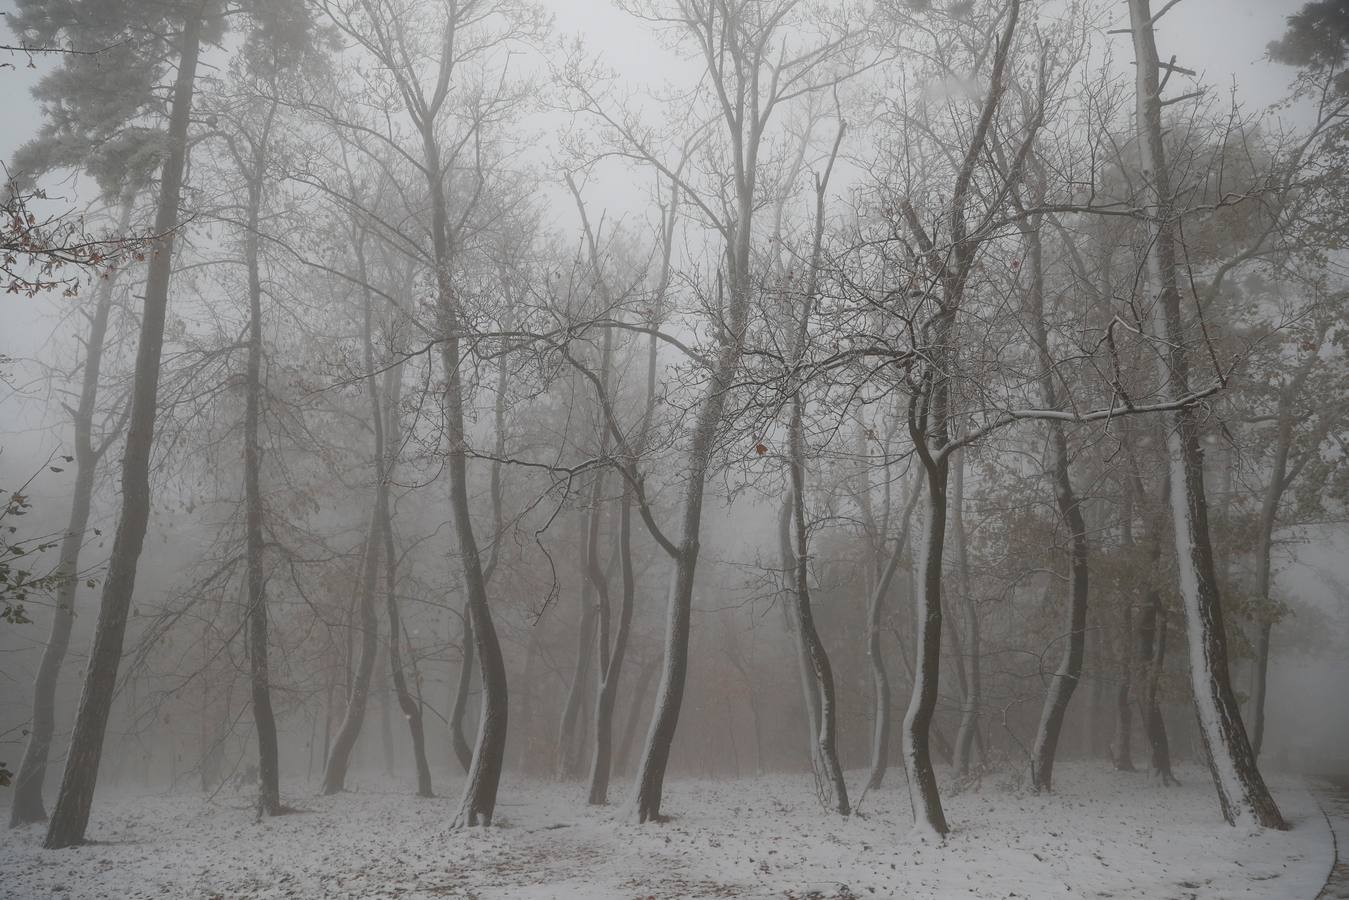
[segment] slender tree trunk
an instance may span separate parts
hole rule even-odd
[[[472,520],[467,469],[467,441],[460,333],[460,310],[451,275],[452,257],[448,219],[448,206],[433,112],[421,125],[431,209],[432,248],[436,266],[437,303],[443,337],[440,347],[446,381],[445,408],[452,510],[458,540],[474,648],[478,658],[482,692],[479,726],[460,809],[455,819],[455,827],[491,826],[501,774],[503,769],[509,711],[506,667],[489,605],[486,578]]]
[[[1089,580],[1088,542],[1085,520],[1071,481],[1068,444],[1063,427],[1057,420],[1049,420],[1048,427],[1052,460],[1052,476],[1058,513],[1069,531],[1070,595],[1068,633],[1061,661],[1049,683],[1032,752],[1032,783],[1035,790],[1052,790],[1052,775],[1060,734],[1069,703],[1081,678],[1085,653]],[[1022,228],[1028,251],[1029,286],[1026,292],[1027,324],[1036,343],[1041,397],[1046,409],[1059,409],[1055,379],[1054,360],[1049,348],[1045,322],[1042,248],[1038,219]]]
[[[359,659],[348,690],[345,713],[332,744],[325,769],[322,793],[328,795],[345,790],[345,779],[354,747],[364,721],[379,642],[378,623],[375,606],[375,595],[382,540],[379,511],[386,487],[381,476],[376,488],[376,496],[365,543],[360,590],[360,638]]]
[[[98,466],[114,435],[106,435],[96,447],[92,435],[104,346],[113,298],[115,273],[98,281],[94,295],[94,307],[85,341],[85,355],[80,398],[73,415],[76,474],[68,523],[62,537],[57,571],[59,575],[50,633],[34,680],[32,715],[28,742],[15,779],[10,822],[10,827],[46,820],[43,792],[55,723],[55,695],[60,671],[67,651],[74,618],[74,605],[80,583],[79,560],[86,535]],[[123,235],[129,228],[135,195],[128,192],[123,201],[118,233]]]
[[[401,644],[404,635],[397,593],[397,560],[388,490],[385,490],[380,514],[384,553],[386,612],[389,622],[389,630],[387,650],[394,693],[401,712],[408,724],[412,743],[419,797],[433,797],[431,777],[425,743],[425,734],[422,704],[409,687],[402,659]],[[399,407],[401,399],[402,363],[390,367],[385,373],[386,383],[383,392],[386,404],[383,417],[387,420],[383,435],[386,480],[392,478],[400,439]],[[378,403],[372,403],[376,415],[380,412]]]
[[[873,726],[871,764],[867,788],[871,790],[881,786],[888,767],[891,714],[891,689],[882,654],[881,627],[885,604],[896,573],[908,548],[911,523],[914,509],[921,494],[921,480],[916,479],[906,500],[900,532],[896,539],[892,553],[877,581],[868,608],[867,631],[867,652],[873,687]]]
[[[1194,409],[1187,406],[1172,412],[1167,441],[1171,478],[1171,500],[1182,598],[1184,602],[1192,684],[1201,734],[1224,818],[1231,824],[1249,821],[1263,827],[1284,828],[1282,816],[1261,775],[1231,687],[1222,610],[1207,519],[1199,419]],[[1148,273],[1159,298],[1156,307],[1159,335],[1165,342],[1166,353],[1158,358],[1169,399],[1179,400],[1189,393],[1187,338],[1181,315],[1170,177],[1165,156],[1158,71],[1161,65],[1156,48],[1150,0],[1128,0],[1135,53],[1137,120],[1141,164],[1150,177],[1149,211],[1156,232],[1148,253]]]
[[[819,694],[808,647],[799,622],[797,607],[794,602],[783,602],[785,620],[795,651],[798,677],[802,692],[808,754],[812,770],[819,764],[818,753],[821,715]],[[793,507],[792,496],[788,495],[782,506],[779,521],[779,540],[783,574],[783,590],[786,595],[792,595],[794,591],[796,560],[791,536]]]
[[[963,514],[965,495],[965,453],[962,449],[958,455],[954,476],[955,484],[952,517],[955,540],[956,566],[961,596],[963,640],[963,652],[958,662],[964,672],[961,715],[953,755],[958,777],[967,779],[970,774],[972,752],[978,733],[982,688],[980,661],[978,605],[972,591],[967,550],[967,537]]]
[[[260,420],[263,397],[262,358],[263,354],[260,262],[258,231],[269,136],[275,111],[275,102],[269,108],[261,134],[257,137],[249,173],[247,217],[244,248],[248,279],[250,314],[248,340],[244,442],[244,485],[246,532],[247,626],[251,700],[258,745],[258,815],[276,816],[283,811],[279,789],[279,759],[276,722],[271,700],[263,524],[264,513],[261,491],[261,456]]]
[[[576,751],[576,730],[586,686],[589,682],[589,674],[597,637],[598,612],[594,603],[594,585],[587,576],[580,597],[581,615],[577,639],[575,668],[567,693],[558,733],[555,778],[561,782],[580,778],[579,755]],[[592,496],[596,496],[601,488],[600,476],[596,474]],[[592,510],[589,517],[598,529],[599,510]],[[587,545],[589,541],[589,526],[587,532]]]
[[[941,604],[942,560],[946,527],[948,462],[946,457],[934,460],[930,457],[924,461],[926,469],[927,505],[924,527],[924,539],[919,549],[917,564],[918,574],[914,599],[917,640],[912,691],[903,724],[902,747],[915,825],[944,836],[948,831],[930,755],[929,738],[938,695],[942,617]],[[921,434],[915,440],[926,440]]]
[[[1132,759],[1132,708],[1131,699],[1134,689],[1134,676],[1135,664],[1132,644],[1134,633],[1132,596],[1123,597],[1121,635],[1119,642],[1120,678],[1115,691],[1114,710],[1114,729],[1110,748],[1112,763],[1117,771],[1136,771]],[[1123,499],[1120,512],[1120,544],[1126,558],[1133,562],[1136,550],[1133,527],[1135,510],[1141,498],[1137,497],[1133,479],[1126,474],[1122,488]]]
[[[595,724],[595,748],[591,770],[589,802],[595,805],[606,803],[613,759],[612,742],[613,718],[622,670],[630,637],[632,618],[635,606],[636,581],[631,539],[633,487],[625,482],[619,508],[619,556],[621,576],[621,594],[618,624],[611,651],[602,658],[602,670],[596,701]],[[645,449],[654,410],[658,353],[657,340],[654,334],[649,341],[647,358],[646,405],[636,444],[636,455]],[[593,570],[598,568],[598,561],[592,557],[589,564]],[[628,464],[635,465],[635,457]],[[653,316],[652,327],[657,323]]]
[[[171,104],[155,231],[161,237],[149,264],[122,474],[123,503],[103,592],[95,636],[61,786],[43,846],[52,849],[74,846],[84,842],[134,587],[136,572],[150,513],[150,470],[164,329],[171,275],[175,232],[178,225],[184,169],[188,151],[187,136],[202,28],[202,9],[200,5],[185,19]]]
[[[832,791],[835,811],[844,817],[851,813],[846,784],[837,754],[836,696],[832,670],[827,653],[814,625],[809,589],[809,547],[805,508],[805,448],[803,430],[803,401],[799,393],[793,398],[790,430],[791,476],[796,546],[795,588],[794,596],[800,630],[810,657],[820,698],[820,729],[817,735],[818,757]]]

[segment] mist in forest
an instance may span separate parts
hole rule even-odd
[[[1349,841],[1349,273],[1346,269],[1349,7],[1343,0],[874,0],[548,0],[16,0],[0,10],[0,200],[0,804],[9,815],[0,895],[85,897],[1306,896],[1349,889],[1334,847]]]

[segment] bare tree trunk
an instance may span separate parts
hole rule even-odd
[[[1131,644],[1134,638],[1133,609],[1132,597],[1126,596],[1122,604],[1122,621],[1119,640],[1120,678],[1115,690],[1114,711],[1114,728],[1110,748],[1112,763],[1117,771],[1136,771],[1132,759],[1132,698],[1135,666]],[[1120,547],[1131,562],[1136,550],[1133,527],[1135,510],[1142,498],[1137,497],[1133,478],[1126,472],[1122,487],[1123,500],[1120,512]]]
[[[796,544],[795,602],[800,630],[811,661],[820,698],[820,729],[817,735],[818,757],[833,794],[835,812],[845,816],[851,813],[846,784],[837,754],[836,696],[832,670],[827,653],[814,625],[809,589],[809,547],[805,508],[805,450],[803,430],[803,402],[799,393],[793,398],[790,430],[791,476]]]
[[[348,691],[344,716],[334,739],[325,768],[322,793],[328,795],[343,791],[351,755],[362,726],[367,706],[379,639],[375,602],[376,582],[381,551],[381,532],[379,511],[387,488],[381,476],[376,489],[376,496],[365,543],[360,590],[360,645],[359,660]]]
[[[1185,610],[1192,685],[1201,733],[1224,818],[1231,824],[1246,821],[1263,827],[1284,828],[1282,816],[1261,775],[1230,684],[1225,631],[1208,525],[1198,418],[1194,409],[1186,405],[1172,413],[1167,439],[1180,585]],[[1170,175],[1165,156],[1158,71],[1161,66],[1156,47],[1150,0],[1128,0],[1136,64],[1136,115],[1142,168],[1149,174],[1149,211],[1156,232],[1148,253],[1148,274],[1158,294],[1155,316],[1167,352],[1158,359],[1169,398],[1178,401],[1189,394],[1187,340],[1180,307]]]
[[[808,758],[813,770],[819,763],[818,755],[821,713],[820,706],[820,697],[807,644],[800,626],[796,603],[784,602],[783,607],[786,624],[794,646],[798,675],[803,697],[803,710],[805,717]],[[791,537],[793,502],[789,494],[782,505],[779,521],[779,540],[783,574],[783,589],[786,594],[793,594],[797,563]]]
[[[632,508],[634,498],[632,485],[625,482],[619,513],[619,555],[622,585],[618,625],[611,650],[603,660],[595,716],[595,750],[591,771],[589,802],[593,804],[607,804],[607,794],[612,765],[612,742],[613,714],[617,699],[620,677],[630,637],[631,622],[635,606],[636,583],[631,542]],[[647,358],[646,405],[636,444],[636,455],[645,449],[655,404],[658,351],[656,338],[653,334],[649,341]],[[666,242],[665,263],[661,284],[665,284],[668,277],[669,242]],[[650,324],[654,328],[658,321],[659,308],[663,293],[662,287],[655,304],[657,311]],[[592,558],[589,565],[596,569],[599,562]],[[628,464],[636,465],[635,455]]]
[[[1060,516],[1068,528],[1070,539],[1070,603],[1067,639],[1060,663],[1049,683],[1037,732],[1033,745],[1031,767],[1032,783],[1035,790],[1052,790],[1052,776],[1059,738],[1069,703],[1081,678],[1085,651],[1089,581],[1088,543],[1085,520],[1071,481],[1067,439],[1061,423],[1051,419],[1048,423],[1056,504]],[[1045,322],[1042,248],[1038,218],[1023,225],[1022,232],[1027,243],[1029,284],[1026,294],[1027,324],[1036,343],[1041,397],[1046,409],[1056,410],[1060,406],[1055,385],[1055,371]]]
[[[164,329],[183,178],[188,150],[187,135],[201,38],[203,9],[200,5],[185,17],[178,58],[178,71],[173,90],[155,228],[160,241],[149,264],[122,474],[123,504],[103,592],[95,636],[62,781],[43,846],[52,849],[74,846],[84,842],[120,660],[139,560],[150,513],[150,470]]]
[[[413,749],[419,797],[433,797],[433,792],[426,747],[422,704],[409,688],[403,664],[400,643],[405,637],[397,595],[397,559],[393,534],[393,523],[388,494],[386,489],[380,514],[384,553],[386,610],[389,626],[387,650],[394,693],[403,716],[408,723]],[[401,397],[402,363],[390,367],[385,374],[386,383],[382,394],[386,401],[385,417],[387,421],[383,436],[386,479],[392,477],[400,438],[399,408]]]
[[[247,267],[250,311],[248,346],[244,440],[244,480],[246,532],[247,626],[251,697],[258,747],[258,815],[276,816],[283,811],[279,790],[279,761],[276,723],[271,700],[263,524],[264,511],[261,490],[261,460],[260,419],[263,396],[261,283],[258,247],[258,231],[269,136],[277,104],[270,104],[261,133],[253,144],[253,157],[250,164],[244,253]]]
[[[80,399],[73,415],[76,472],[68,523],[62,537],[57,571],[59,576],[50,631],[33,684],[33,703],[28,742],[15,778],[10,821],[10,827],[46,820],[43,792],[55,722],[55,696],[58,678],[68,647],[74,619],[74,605],[80,584],[79,561],[86,534],[98,467],[116,433],[107,434],[96,447],[92,436],[102,361],[116,273],[97,281],[86,340]],[[128,232],[135,195],[129,190],[123,201],[117,234]]]
[[[455,827],[491,826],[501,774],[503,769],[509,710],[506,668],[488,601],[487,583],[472,520],[467,469],[467,439],[461,366],[460,327],[461,313],[451,276],[452,252],[442,163],[435,122],[438,107],[417,113],[421,127],[431,211],[432,248],[436,266],[437,303],[443,337],[440,347],[445,379],[445,410],[448,445],[447,464],[450,478],[452,511],[458,540],[474,646],[478,658],[482,692],[479,726],[460,809],[454,821]]]
[[[955,499],[953,513],[953,526],[956,542],[956,563],[961,595],[963,639],[963,652],[958,664],[963,666],[965,674],[963,684],[961,716],[953,754],[958,777],[967,779],[970,775],[972,751],[978,737],[982,687],[982,676],[980,664],[980,636],[978,607],[970,580],[966,533],[963,514],[965,495],[965,453],[962,449],[958,455],[955,473]]]
[[[921,494],[921,480],[916,478],[905,504],[900,531],[889,559],[875,586],[868,607],[867,630],[867,653],[873,685],[873,727],[871,764],[867,787],[870,791],[881,786],[888,767],[891,693],[888,675],[884,665],[881,644],[881,626],[885,603],[897,571],[908,548],[913,511]]]
[[[576,667],[573,671],[571,684],[567,684],[567,701],[563,705],[563,716],[557,726],[557,767],[554,773],[558,781],[572,781],[580,778],[580,755],[577,751],[576,730],[576,721],[580,718],[581,698],[585,693],[584,686],[590,679],[591,656],[594,656],[596,616],[594,597],[594,587],[587,578],[580,594],[581,619],[580,628],[576,635]]]

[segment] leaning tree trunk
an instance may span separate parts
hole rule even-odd
[[[84,686],[61,785],[43,846],[54,849],[73,846],[84,842],[120,660],[137,569],[150,513],[150,472],[165,321],[188,144],[187,136],[202,29],[202,9],[200,5],[185,21],[170,112],[155,229],[160,241],[149,263],[122,473],[123,504],[110,560]]]
[[[1060,516],[1068,528],[1070,540],[1070,603],[1067,642],[1059,665],[1049,683],[1037,732],[1032,748],[1031,773],[1034,790],[1051,790],[1053,769],[1060,734],[1069,703],[1081,678],[1085,648],[1089,579],[1088,546],[1085,520],[1071,481],[1067,440],[1061,422],[1051,419],[1048,423],[1056,504]],[[1038,222],[1026,222],[1022,236],[1027,240],[1029,284],[1026,294],[1027,324],[1036,343],[1041,398],[1047,410],[1059,409],[1055,377],[1054,360],[1050,352],[1045,322],[1042,248]]]
[[[283,811],[279,789],[279,759],[276,722],[271,700],[263,523],[264,515],[261,492],[261,457],[260,422],[263,387],[261,370],[263,350],[262,333],[261,283],[258,247],[258,231],[268,139],[276,107],[274,102],[269,108],[261,134],[257,140],[249,174],[247,215],[244,248],[248,279],[250,317],[249,321],[244,438],[244,483],[246,534],[247,625],[251,702],[258,745],[258,813],[274,817]]]
[[[1200,730],[1224,818],[1231,824],[1246,821],[1265,827],[1284,828],[1283,818],[1259,771],[1230,682],[1225,631],[1207,517],[1199,418],[1192,405],[1181,406],[1172,413],[1167,443],[1171,480],[1171,502],[1182,599],[1185,611],[1192,684]],[[1165,353],[1159,355],[1160,373],[1170,400],[1180,402],[1189,392],[1187,335],[1181,315],[1170,176],[1165,155],[1158,70],[1162,65],[1157,53],[1150,0],[1128,0],[1136,64],[1136,117],[1142,168],[1149,173],[1148,211],[1155,232],[1147,254],[1148,274],[1159,295],[1155,313],[1160,338],[1165,341]]]
[[[92,433],[104,347],[113,296],[116,272],[97,282],[89,330],[84,343],[86,352],[79,403],[73,413],[76,474],[68,523],[62,537],[57,570],[59,577],[50,632],[34,681],[32,714],[28,742],[14,781],[10,827],[46,820],[43,792],[55,721],[55,696],[58,678],[69,644],[74,617],[74,604],[80,583],[79,560],[87,529],[98,466],[114,435],[106,435],[96,447]],[[128,232],[135,195],[130,191],[123,200],[118,233]]]

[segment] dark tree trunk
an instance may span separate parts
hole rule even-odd
[[[473,645],[478,658],[482,692],[479,726],[460,809],[454,821],[455,827],[491,826],[500,779],[503,770],[509,712],[506,668],[488,601],[487,582],[472,520],[467,469],[468,447],[460,338],[461,314],[451,274],[453,264],[448,208],[435,118],[439,108],[428,110],[420,122],[430,200],[432,247],[436,268],[437,305],[443,339],[439,347],[445,376],[445,421],[448,441],[447,464],[450,480],[452,510],[463,568],[468,617],[473,633]]]
[[[171,104],[155,231],[161,237],[149,265],[122,472],[122,508],[104,587],[94,641],[61,786],[43,846],[53,849],[74,846],[84,842],[135,584],[135,577],[150,513],[150,471],[164,330],[184,171],[188,152],[187,137],[202,28],[202,8],[198,8],[185,19]]]
[[[46,820],[43,792],[55,723],[55,695],[59,674],[67,651],[74,618],[74,605],[80,584],[79,561],[87,530],[98,465],[115,435],[105,435],[96,447],[92,437],[104,345],[113,298],[114,273],[97,282],[88,334],[85,339],[85,355],[80,398],[73,415],[76,472],[68,523],[62,537],[57,571],[60,575],[55,598],[51,628],[34,681],[32,716],[26,748],[15,778],[10,821],[11,827]],[[118,233],[125,234],[129,228],[134,197],[130,192],[124,199]]]
[[[244,485],[246,532],[247,626],[251,700],[258,746],[258,815],[276,816],[283,811],[279,789],[279,760],[276,722],[271,700],[263,523],[264,514],[261,490],[261,449],[260,423],[263,394],[262,359],[263,353],[260,261],[258,250],[258,231],[269,136],[276,108],[274,102],[269,108],[261,134],[255,139],[253,157],[248,163],[248,201],[244,251],[248,275],[250,318],[249,322],[244,439]]]
[[[1198,413],[1190,405],[1173,411],[1167,437],[1171,482],[1171,499],[1182,598],[1184,602],[1192,685],[1200,731],[1224,818],[1231,824],[1244,821],[1271,828],[1284,828],[1283,818],[1261,775],[1231,687],[1223,615],[1208,524]],[[1148,274],[1159,299],[1156,305],[1157,330],[1167,349],[1158,359],[1168,398],[1177,402],[1189,394],[1188,338],[1182,317],[1177,267],[1170,175],[1165,154],[1159,79],[1160,62],[1155,41],[1150,0],[1128,0],[1136,65],[1136,110],[1141,165],[1149,174],[1148,211],[1155,233],[1148,252]]]

